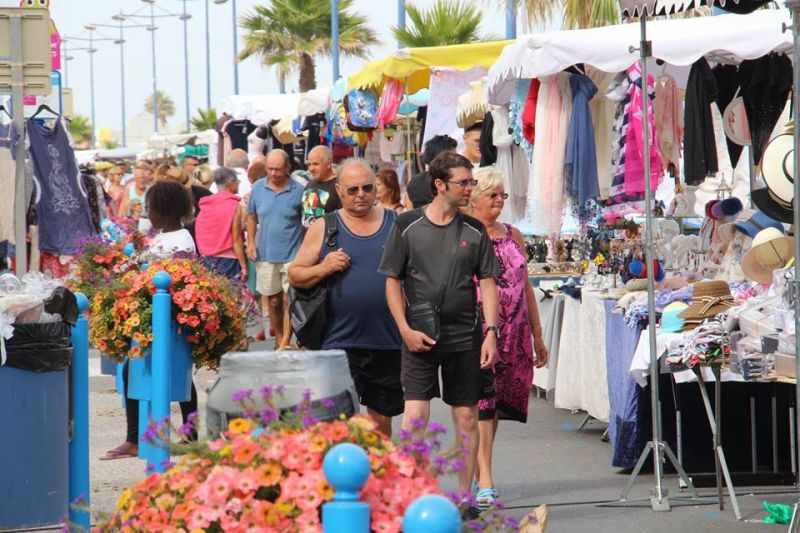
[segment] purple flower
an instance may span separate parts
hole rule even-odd
[[[427,428],[428,432],[435,435],[438,434],[445,434],[446,430],[444,426],[440,423],[436,422],[430,422]]]
[[[261,410],[260,415],[261,421],[264,425],[268,425],[274,421],[278,418],[277,414],[275,410],[270,408],[266,408]]]
[[[165,471],[170,469],[175,466],[175,463],[171,461],[169,457],[168,457],[163,460],[162,460],[160,464],[161,468],[165,470]]]
[[[508,528],[514,530],[518,530],[519,528],[519,521],[515,518],[511,516],[506,516],[503,522],[503,524]]]
[[[481,521],[477,520],[473,520],[468,523],[468,528],[472,531],[474,531],[480,533],[484,531],[485,530],[485,526]]]
[[[425,427],[427,423],[425,419],[420,417],[421,418],[416,418],[412,420],[411,419],[411,424],[412,430],[423,430]]]
[[[231,400],[235,403],[242,403],[245,399],[250,398],[252,394],[252,390],[248,389],[249,390],[242,390],[238,391],[232,395]]]
[[[302,397],[305,403],[306,402],[310,402],[312,398],[313,394],[311,390],[309,389],[305,389],[302,393]]]
[[[327,409],[330,409],[335,407],[335,401],[329,398],[325,398],[321,400],[320,401],[321,405]]]
[[[146,474],[151,474],[154,472],[155,468],[153,465],[149,465],[149,463],[146,467]]]
[[[286,386],[282,384],[276,385],[275,392],[282,395],[286,390]]]
[[[188,437],[192,435],[194,431],[194,423],[190,418],[186,423],[182,424],[178,430],[179,435],[183,437]]]
[[[310,414],[308,414],[303,417],[303,426],[304,428],[308,428],[313,425],[317,423],[318,421],[315,417]]]
[[[260,389],[260,393],[262,397],[265,401],[268,401],[272,396],[275,390],[272,386],[268,385],[265,385]]]
[[[400,429],[397,434],[398,438],[401,442],[407,442],[411,440],[412,439],[412,435],[411,431],[404,429]]]
[[[452,470],[457,471],[462,471],[465,467],[465,463],[464,461],[460,459],[456,459],[451,462],[450,466]]]

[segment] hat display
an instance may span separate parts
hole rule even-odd
[[[688,305],[680,301],[676,301],[665,307],[662,313],[661,328],[661,332],[670,333],[680,332],[684,327],[684,320],[678,315],[683,311],[687,309]]]
[[[772,227],[783,231],[783,225],[778,221],[768,216],[760,211],[749,209],[743,209],[735,221],[733,222],[721,225],[717,230],[722,240],[726,242],[732,240],[736,231],[743,233],[753,239],[759,231],[768,227]]]
[[[746,253],[742,262],[742,269],[747,277],[756,282],[768,284],[772,282],[772,271],[784,267],[793,256],[793,242],[791,238],[785,236],[781,230],[771,227],[760,231],[754,238],[751,249]]]
[[[767,188],[752,191],[751,196],[755,204],[763,211],[774,218],[783,222],[791,223],[794,194],[793,158],[794,154],[792,133],[784,133],[773,138],[765,148],[761,164],[761,172]]]
[[[774,195],[769,188],[764,188],[751,190],[751,198],[757,207],[772,218],[788,224],[793,223],[793,208],[794,202],[788,203],[781,200]]]
[[[723,113],[723,125],[726,136],[734,143],[743,146],[749,146],[751,143],[751,134],[743,98],[739,96],[737,90],[737,95],[726,107]]]
[[[693,287],[693,294],[691,302],[688,308],[679,313],[680,318],[684,319],[685,326],[693,326],[726,310],[736,304],[731,294],[729,284],[724,281],[704,281],[696,283]]]

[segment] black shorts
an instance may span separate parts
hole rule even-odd
[[[474,349],[450,352],[433,350],[429,352],[410,352],[404,347],[402,353],[402,373],[401,377],[405,400],[415,400],[428,401],[435,397],[441,396],[444,402],[451,406],[475,406],[481,396],[482,386],[480,363],[480,349]],[[442,385],[442,393],[439,386],[439,367],[441,367]]]
[[[401,366],[401,356],[399,350],[384,350],[346,349],[350,371],[361,404],[385,416],[397,416],[404,412],[403,390],[400,382]]]

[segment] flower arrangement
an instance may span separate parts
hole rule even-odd
[[[172,315],[192,346],[192,357],[196,365],[216,368],[222,355],[239,347],[246,338],[245,314],[231,285],[227,279],[208,270],[198,260],[177,258],[154,261],[145,268],[129,270],[107,291],[96,291],[91,301],[90,340],[107,357],[119,361],[129,357],[141,357],[152,342],[152,297],[156,290],[152,282],[154,274],[162,270],[168,272],[172,282],[169,289],[172,299]]]
[[[220,439],[194,445],[164,475],[153,474],[123,492],[110,519],[96,528],[97,532],[124,531],[203,531],[321,532],[321,505],[333,498],[333,489],[327,482],[322,470],[322,461],[327,451],[337,444],[347,442],[360,446],[367,452],[371,465],[371,473],[360,495],[371,507],[371,529],[380,533],[401,532],[404,510],[420,495],[441,492],[429,451],[439,446],[437,428],[416,442],[397,445],[378,432],[372,419],[362,415],[320,424],[310,416],[310,407],[283,415],[275,411],[267,400],[266,407],[257,412],[247,409],[253,417],[233,420]],[[245,405],[252,399],[252,391],[248,391],[233,397]],[[266,399],[275,391],[266,386],[261,392]],[[152,425],[146,437],[154,439],[158,431]],[[185,435],[192,429],[183,427],[178,431]],[[306,395],[305,405],[310,406],[310,395]]]
[[[131,244],[136,251],[145,248],[147,238],[141,233],[135,232],[115,241],[107,236],[92,236],[81,243],[79,253],[74,268],[66,282],[67,286],[74,292],[82,292],[90,302],[98,291],[110,291],[115,282],[128,271],[139,267],[140,260],[135,256],[129,256],[124,250]]]

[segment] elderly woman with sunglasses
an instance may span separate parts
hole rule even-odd
[[[479,439],[478,466],[473,487],[479,508],[491,506],[497,497],[491,471],[492,448],[499,420],[504,419],[526,423],[529,396],[532,384],[534,366],[539,369],[548,363],[548,353],[543,341],[539,314],[533,289],[528,278],[524,241],[519,231],[510,225],[497,222],[508,195],[504,190],[502,172],[492,167],[485,167],[473,172],[478,184],[472,190],[469,213],[484,224],[493,244],[501,272],[495,279],[499,298],[498,326],[500,334],[498,344],[498,356],[493,370],[484,370],[483,398],[479,403]]]

